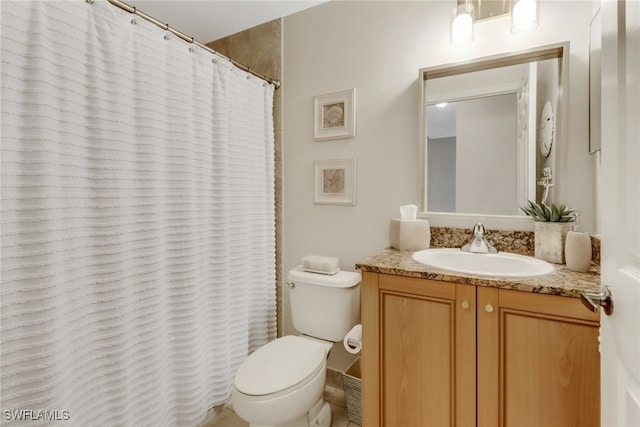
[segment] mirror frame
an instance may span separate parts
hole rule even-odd
[[[461,74],[550,59],[558,59],[560,68],[558,101],[559,107],[556,113],[556,120],[554,150],[555,148],[554,181],[555,200],[566,200],[566,158],[568,140],[566,123],[568,110],[569,45],[568,41],[515,52],[506,53],[478,58],[467,61],[424,68],[419,70],[420,85],[419,128],[420,139],[419,146],[419,186],[421,206],[420,218],[428,219],[431,226],[441,227],[468,228],[480,220],[488,229],[533,231],[533,220],[525,215],[497,215],[462,213],[430,212],[426,210],[427,198],[426,166],[427,162],[425,110],[425,92],[427,80]]]

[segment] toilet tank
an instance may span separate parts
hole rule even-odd
[[[287,283],[290,289],[290,297],[292,320],[294,328],[303,334],[329,341],[337,342],[341,341],[350,329],[360,321],[360,286],[361,276],[359,272],[340,271],[333,275],[326,275],[303,271],[302,265],[290,270],[287,279]]]

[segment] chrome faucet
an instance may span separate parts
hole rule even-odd
[[[475,253],[496,253],[498,252],[495,247],[488,242],[484,236],[485,231],[484,227],[481,223],[477,223],[473,229],[473,237],[472,241],[462,246],[461,250],[463,251]]]

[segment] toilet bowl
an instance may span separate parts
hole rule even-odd
[[[232,395],[233,409],[239,417],[250,423],[251,427],[329,427],[331,423],[331,411],[323,396],[326,377],[326,363],[328,354],[333,344],[342,341],[345,335],[359,321],[360,273],[341,271],[331,274],[320,274],[304,270],[301,265],[290,271],[287,277],[292,310],[291,315],[294,328],[303,335],[298,336],[288,335],[270,342],[257,350],[242,363],[236,373]]]
[[[236,374],[232,398],[233,410],[242,418],[253,426],[268,426],[307,427],[313,421],[315,425],[328,427],[331,422],[330,411],[323,399],[324,386],[326,377],[326,356],[333,342],[321,342],[310,337],[285,336],[267,344],[256,351],[241,365]]]

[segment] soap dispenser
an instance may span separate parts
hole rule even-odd
[[[579,272],[587,272],[591,265],[592,252],[591,241],[589,233],[583,231],[583,229],[579,223],[579,211],[575,213],[576,220],[572,230],[568,232],[566,236],[565,249],[565,255],[566,265],[569,270]]]

